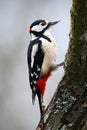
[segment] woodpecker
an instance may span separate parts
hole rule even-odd
[[[43,20],[38,20],[34,22],[30,25],[29,32],[31,36],[31,40],[28,48],[27,55],[28,64],[29,72],[29,77],[30,85],[32,92],[32,103],[34,104],[36,94],[37,95],[39,103],[41,116],[42,118],[44,111],[43,98],[45,89],[46,87],[46,83],[49,78],[51,75],[52,71],[56,70],[58,66],[60,66],[63,64],[57,65],[59,64],[55,64],[56,60],[56,44],[55,40],[52,36],[51,34],[51,30],[52,26],[58,23],[59,21],[50,22]]]

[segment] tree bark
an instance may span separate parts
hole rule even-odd
[[[36,130],[87,130],[87,0],[73,0],[73,3],[71,11],[71,26],[70,37],[69,48],[67,53],[65,57],[65,66],[64,68],[65,72],[64,76],[59,84],[57,89],[47,109]]]

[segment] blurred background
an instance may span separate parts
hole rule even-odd
[[[59,63],[63,61],[68,48],[69,36],[68,36],[70,29],[70,9],[72,4],[72,0],[53,0],[55,1],[49,0],[43,0],[45,1],[37,0],[0,0],[0,130],[35,130],[36,127],[40,119],[39,107],[38,103],[37,98],[34,106],[32,105],[31,94],[31,90],[29,86],[28,74],[27,59],[27,49],[29,44],[30,38],[30,36],[28,30],[29,27],[32,22],[38,19],[45,19],[49,21],[61,20],[61,22],[54,26],[52,32],[52,34],[56,40],[57,44],[57,63]],[[46,106],[48,105],[56,89],[58,84],[62,77],[64,72],[62,67],[58,69],[58,70],[49,80],[47,84],[47,86],[44,98]]]

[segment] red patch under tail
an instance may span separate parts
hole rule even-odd
[[[46,83],[48,79],[51,75],[52,74],[49,74],[43,78],[42,79],[38,81],[36,89],[39,90],[40,90],[40,91],[43,97],[44,95],[45,90],[46,86]]]

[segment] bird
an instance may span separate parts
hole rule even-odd
[[[32,102],[34,105],[36,94],[38,98],[39,103],[40,111],[41,118],[43,116],[45,109],[45,107],[43,99],[44,94],[46,87],[47,80],[51,77],[53,71],[54,71],[60,66],[62,66],[62,64],[56,64],[56,58],[57,56],[56,51],[57,47],[56,46],[56,42],[52,35],[51,34],[51,28],[59,22],[61,21],[48,22],[47,20],[40,19],[35,21],[30,25],[29,30],[29,31],[31,38],[28,48],[27,55],[27,59],[29,71],[29,77],[30,87],[32,91]]]

